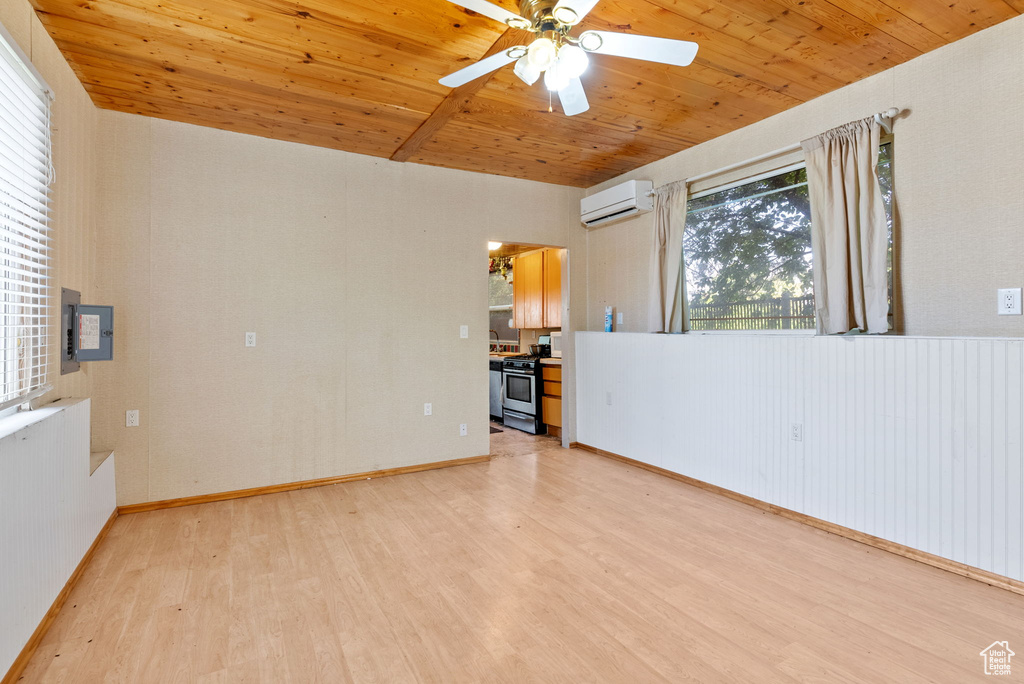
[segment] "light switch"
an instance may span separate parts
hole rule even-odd
[[[460,328],[460,338],[466,339],[469,336],[468,325],[461,325]]]

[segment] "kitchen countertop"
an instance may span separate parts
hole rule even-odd
[[[493,353],[489,353],[489,360],[500,360],[507,357],[521,355],[521,352],[509,352]],[[543,365],[562,365],[562,358],[542,358],[539,362]]]

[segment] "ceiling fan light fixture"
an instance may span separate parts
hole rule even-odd
[[[570,81],[570,77],[566,75],[558,63],[555,63],[545,71],[544,78],[544,84],[549,91],[557,92],[566,87]]]
[[[513,69],[516,76],[528,85],[532,85],[537,81],[540,76],[541,71],[532,64],[526,55],[516,62]]]
[[[603,39],[599,34],[589,31],[581,34],[578,40],[579,46],[584,50],[589,52],[599,50],[603,44]]]
[[[576,25],[580,20],[581,18],[575,10],[567,6],[556,6],[552,13],[552,17],[558,22],[565,25],[572,26]]]
[[[574,45],[568,44],[560,47],[558,51],[558,57],[557,62],[559,72],[565,75],[567,79],[577,78],[585,72],[589,64],[589,58],[586,52],[581,48]]]
[[[555,62],[557,54],[555,43],[551,40],[547,38],[539,38],[530,44],[528,50],[527,57],[531,65],[539,71],[544,71],[550,68]]]
[[[533,85],[544,73],[544,84],[549,91],[548,111],[553,112],[551,93],[556,93],[565,116],[574,116],[589,110],[589,104],[580,77],[589,67],[589,53],[593,52],[618,58],[626,58],[682,67],[690,66],[700,46],[695,42],[611,31],[585,30],[576,38],[571,35],[572,31],[600,0],[518,0],[522,17],[489,0],[448,0],[452,3],[515,28],[528,30],[534,36],[529,46],[518,45],[485,57],[440,79],[442,85],[455,88],[485,77],[514,62],[514,74],[528,85]]]

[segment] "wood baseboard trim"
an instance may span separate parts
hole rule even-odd
[[[116,508],[106,522],[56,598],[4,677],[0,680],[0,684],[14,684],[20,677],[72,591],[77,584],[84,570],[92,559],[95,552],[111,528],[118,515]]]
[[[968,578],[1019,594],[1024,596],[1024,582],[903,545],[757,499],[684,475],[578,442],[572,442],[570,446],[649,471],[728,498],[764,511],[882,550]]]
[[[473,457],[379,470],[361,473],[302,481],[201,495],[128,505],[118,507],[118,514],[124,515],[170,508],[222,501],[331,485],[363,480],[487,462],[492,458],[489,454]]]

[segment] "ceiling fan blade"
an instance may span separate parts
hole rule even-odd
[[[639,35],[600,31],[587,31],[580,35],[581,46],[589,51],[604,54],[663,63],[678,66],[688,66],[696,56],[698,45],[693,42]],[[590,50],[586,46],[587,35],[597,35],[601,40],[600,46]]]
[[[579,78],[574,78],[569,81],[568,85],[558,91],[558,96],[564,112],[565,116],[572,116],[589,110],[589,103],[586,96],[581,82]]]
[[[566,7],[572,10],[577,16],[576,24],[583,19],[593,8],[599,0],[559,0],[555,8],[556,10],[562,7]]]
[[[504,50],[472,64],[460,70],[439,79],[440,83],[448,87],[458,87],[515,61],[522,56],[525,47],[517,46],[520,53],[515,56],[509,56],[510,51],[514,53],[517,49],[516,47]]]
[[[503,23],[509,24],[510,20],[515,23],[519,23],[520,27],[532,24],[528,20],[486,0],[448,0],[450,2]]]

